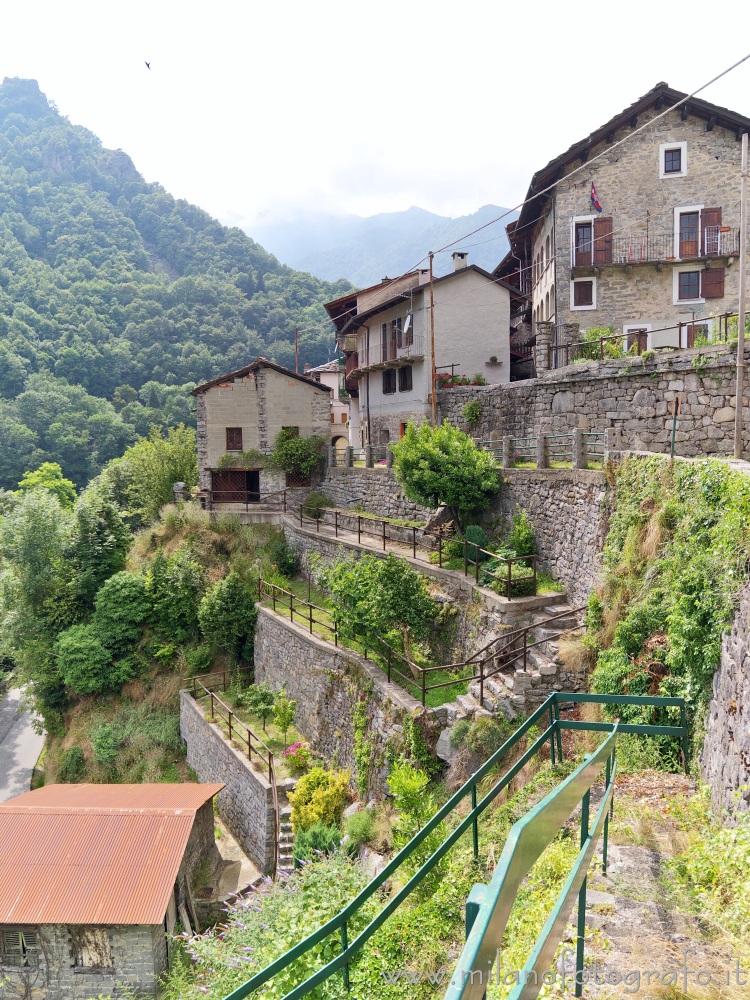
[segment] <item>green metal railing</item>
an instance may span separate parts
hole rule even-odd
[[[301,1000],[317,986],[340,972],[348,990],[350,963],[364,946],[446,855],[466,832],[471,831],[474,857],[479,857],[479,821],[483,813],[532,758],[543,751],[548,743],[551,762],[563,759],[562,730],[569,729],[609,732],[610,736],[590,759],[598,762],[603,749],[614,745],[609,742],[615,734],[614,723],[577,722],[560,718],[560,706],[570,703],[592,702],[600,704],[677,708],[680,712],[680,726],[655,726],[636,724],[617,724],[616,732],[646,735],[669,735],[679,740],[688,766],[688,735],[685,702],[679,698],[596,695],[554,692],[471,777],[369,884],[348,905],[316,931],[229,994],[224,1000],[241,1000],[254,992],[299,958],[331,936],[338,936],[340,951],[333,959],[285,995],[283,1000]],[[348,931],[353,916],[375,895],[386,882],[397,874],[423,843],[466,799],[470,799],[470,808],[427,860],[386,903],[374,919],[350,943]],[[535,727],[546,727],[507,769],[479,802],[478,787],[490,772],[505,760],[513,749]],[[573,773],[571,779],[582,773],[590,775],[596,764],[588,760]],[[599,818],[597,813],[597,820],[589,834],[591,839],[598,836]],[[614,770],[607,773],[608,787],[613,784]],[[565,792],[565,798],[558,801],[567,803],[572,793]],[[568,787],[570,777],[555,791]],[[557,928],[556,923],[547,936],[551,939]],[[557,810],[545,815],[559,816]],[[584,863],[579,857],[581,870]]]

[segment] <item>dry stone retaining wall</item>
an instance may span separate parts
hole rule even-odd
[[[677,393],[682,398],[676,433],[676,454],[687,457],[732,454],[736,372],[734,351],[723,345],[663,354],[648,362],[636,357],[600,362],[590,362],[542,373],[539,378],[499,386],[450,388],[439,392],[440,417],[483,440],[531,436],[541,433],[566,433],[575,428],[591,431],[618,430],[622,449],[668,452],[671,432],[671,408]],[[469,400],[478,400],[483,408],[479,422],[469,429],[461,413]],[[750,452],[750,385],[743,396],[744,426],[743,448]],[[750,350],[745,353],[746,363],[750,358]]]
[[[255,641],[255,674],[257,682],[267,682],[273,690],[285,689],[289,697],[297,701],[295,724],[309,741],[312,747],[328,761],[348,770],[356,777],[354,712],[357,705],[364,701],[368,729],[361,735],[370,743],[369,794],[379,798],[388,792],[386,750],[389,743],[397,750],[402,738],[404,717],[410,714],[424,715],[429,727],[435,724],[435,715],[430,708],[424,712],[419,702],[399,686],[388,682],[385,674],[372,662],[350,650],[335,647],[260,605]]]
[[[390,517],[423,522],[431,511],[427,508],[414,503],[404,496],[400,484],[386,468],[361,468],[329,467],[325,478],[320,488],[340,507],[353,507],[359,505],[363,510],[380,517]]]
[[[272,872],[275,851],[273,798],[271,785],[265,776],[250,765],[250,760],[227,741],[220,729],[205,718],[202,706],[186,691],[180,691],[180,736],[187,746],[187,763],[196,773],[201,782],[226,784],[216,798],[218,812],[247,855],[262,872]]]

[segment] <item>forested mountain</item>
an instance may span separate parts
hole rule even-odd
[[[164,425],[191,419],[186,390],[199,380],[238,368],[262,354],[285,365],[294,364],[293,329],[300,327],[301,360],[316,364],[329,359],[334,341],[321,304],[348,291],[347,283],[329,284],[283,265],[240,230],[226,228],[197,207],[169,195],[159,184],[146,184],[125,152],[106,150],[96,136],[62,116],[32,80],[6,79],[0,88],[0,486],[13,487],[24,472],[48,460],[60,462],[66,475],[81,485],[153,423]]]
[[[458,240],[451,250],[467,249],[471,262],[490,270],[504,257],[508,248],[504,227],[518,215],[513,211],[499,222],[492,222],[508,210],[494,205],[486,205],[470,215],[454,218],[438,215],[414,206],[403,212],[383,213],[369,217],[315,213],[304,214],[286,222],[270,221],[253,224],[252,230],[259,240],[286,263],[328,280],[346,278],[359,287],[374,284],[386,275],[393,276],[412,268],[430,249],[434,250]],[[435,274],[447,274],[452,266],[450,251],[435,257]],[[464,238],[466,234],[488,223],[492,223],[473,237]]]

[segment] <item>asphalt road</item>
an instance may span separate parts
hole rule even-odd
[[[29,790],[33,770],[41,752],[44,742],[44,736],[35,732],[32,726],[32,715],[21,704],[22,689],[10,689],[0,701],[0,801],[4,801]]]

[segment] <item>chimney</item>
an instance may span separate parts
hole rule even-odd
[[[306,374],[311,370],[312,366],[310,363],[305,363],[303,371]]]
[[[467,264],[468,252],[454,252],[452,255],[454,272],[466,268]]]

